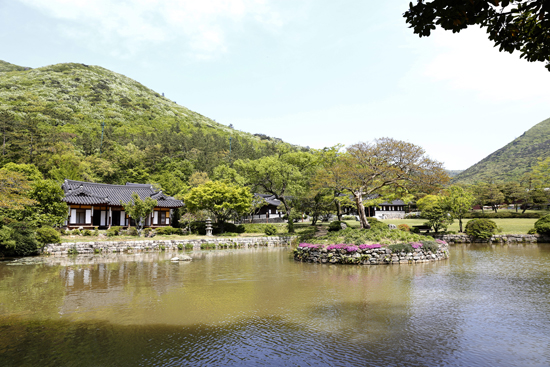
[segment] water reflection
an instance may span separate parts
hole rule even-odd
[[[40,264],[16,266],[0,263],[0,366],[37,365],[129,365],[163,366],[174,365],[270,365],[475,366],[549,366],[550,288],[550,247],[545,245],[507,246],[468,246],[452,247],[449,261],[408,265],[360,267],[297,263],[291,259],[289,251],[281,248],[192,252],[193,262],[170,262],[171,254],[144,254],[42,259]]]

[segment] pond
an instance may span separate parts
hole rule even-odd
[[[9,366],[381,366],[550,366],[550,244],[502,246],[451,246],[451,259],[426,264],[382,266],[354,266],[296,263],[287,248],[263,248],[189,253],[195,259],[189,263],[168,261],[173,254],[163,253],[66,258],[47,258],[19,265],[0,261],[0,366]]]

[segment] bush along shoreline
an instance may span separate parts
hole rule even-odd
[[[305,243],[300,243],[294,251],[294,260],[302,262],[328,264],[378,265],[405,264],[410,264],[430,262],[448,259],[449,255],[448,246],[447,242],[440,240],[431,241],[391,244],[363,244],[359,245],[341,244],[324,245]]]

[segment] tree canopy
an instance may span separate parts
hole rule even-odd
[[[252,195],[247,187],[240,187],[220,181],[208,181],[196,187],[192,188],[188,194],[184,196],[184,201],[188,210],[193,213],[203,210],[211,212],[216,218],[222,224],[230,218],[234,214],[241,215],[247,213],[252,203]]]
[[[467,1],[445,0],[417,0],[416,4],[410,3],[409,8],[404,14],[406,21],[419,37],[428,36],[438,26],[456,33],[472,25],[478,25],[486,30],[490,38],[500,50],[512,53],[519,50],[521,57],[531,62],[538,61],[546,62],[546,68],[550,71],[550,2],[543,0],[471,0]]]
[[[121,200],[121,205],[123,206],[125,211],[129,216],[135,220],[140,232],[143,227],[146,217],[152,212],[154,208],[157,204],[157,200],[147,197],[144,201],[139,197],[137,193],[133,192],[132,195],[132,201],[124,204]]]
[[[288,218],[289,232],[293,232],[293,215],[292,211],[293,207],[291,198],[300,195],[304,192],[311,174],[315,168],[315,158],[311,153],[301,152],[285,152],[281,154],[269,156],[254,160],[239,160],[234,163],[238,173],[244,178],[247,185],[253,190],[274,195],[276,199],[281,200],[285,212]]]
[[[346,153],[340,155],[337,162],[330,169],[319,171],[316,180],[325,187],[340,190],[344,190],[352,194],[355,201],[360,220],[361,228],[370,228],[365,212],[363,198],[371,199],[376,195],[379,202],[407,196],[412,192],[423,191],[430,191],[448,182],[449,178],[440,162],[433,161],[425,155],[425,151],[420,147],[410,143],[389,138],[380,138],[371,143],[361,142],[348,147]]]

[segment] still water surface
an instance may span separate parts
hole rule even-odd
[[[43,263],[16,266],[0,261],[0,366],[380,366],[550,366],[550,244],[510,246],[452,246],[450,260],[427,264],[365,267],[305,264],[292,261],[290,249],[270,248],[192,253],[194,260],[189,263],[170,263],[171,254],[114,255],[86,260],[82,258],[45,259]]]

